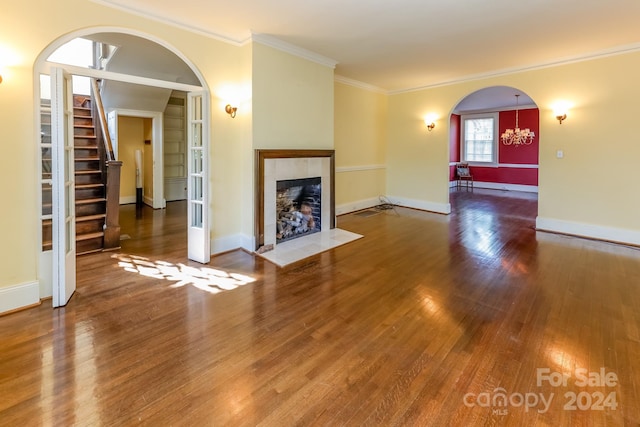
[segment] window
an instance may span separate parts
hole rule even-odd
[[[461,158],[464,162],[486,163],[497,164],[497,154],[498,149],[497,142],[498,113],[490,113],[486,114],[462,115]]]

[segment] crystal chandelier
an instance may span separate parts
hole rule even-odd
[[[535,136],[535,133],[528,128],[520,129],[518,123],[518,100],[519,94],[516,94],[516,116],[515,129],[506,129],[505,132],[501,135],[502,143],[505,145],[515,145],[516,147],[522,145],[528,145],[532,143]]]

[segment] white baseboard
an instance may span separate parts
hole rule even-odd
[[[129,204],[135,204],[136,202],[136,196],[122,196],[124,197],[120,197],[119,201],[120,205]]]
[[[582,237],[634,245],[640,245],[640,231],[601,226],[542,217],[536,217],[536,226],[537,230],[554,232]]]
[[[39,282],[30,282],[27,283],[0,288],[0,314],[36,304],[40,303],[39,286]]]
[[[136,204],[137,202],[136,196],[122,196],[124,197],[120,197],[119,201],[120,205],[132,204]],[[148,206],[153,207],[153,200],[151,197],[147,196],[143,196],[142,200],[143,204],[145,204]]]
[[[213,255],[237,249],[244,249],[252,253],[255,249],[255,238],[241,233],[238,233],[233,235],[216,238],[211,240],[211,253]]]
[[[474,181],[474,187],[480,188],[501,190],[508,191],[514,191],[527,192],[538,193],[538,186],[526,185],[486,182]],[[449,188],[455,188],[457,185],[457,180],[449,181]]]
[[[387,198],[389,202],[395,205],[417,209],[433,212],[445,214],[451,214],[451,207],[450,203],[436,203],[427,201],[417,200],[399,197],[392,196],[388,196]]]
[[[373,207],[381,204],[380,200],[377,197],[368,199],[356,201],[336,206],[335,213],[336,215],[340,215],[365,209]]]
[[[498,183],[486,182],[482,182],[474,181],[474,187],[481,188],[501,190],[512,191],[530,192],[534,193],[538,193],[538,186],[527,185],[513,184]]]

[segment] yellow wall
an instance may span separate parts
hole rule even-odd
[[[455,105],[468,94],[487,86],[504,85],[520,88],[533,98],[540,109],[540,186],[539,219],[558,224],[578,224],[620,231],[640,241],[640,187],[635,185],[640,146],[633,126],[640,87],[636,82],[640,69],[640,53],[631,53],[572,64],[386,96],[333,83],[333,69],[257,43],[239,47],[84,0],[60,0],[56,2],[26,1],[5,3],[0,17],[0,46],[16,53],[2,71],[4,81],[0,86],[0,139],[4,153],[0,158],[0,192],[4,204],[0,226],[0,257],[5,268],[0,269],[0,291],[38,282],[39,191],[37,153],[38,138],[34,67],[39,56],[54,41],[62,42],[91,31],[120,29],[156,40],[178,52],[199,71],[211,93],[210,184],[213,251],[236,246],[253,234],[253,148],[335,148],[338,167],[342,169],[337,180],[337,204],[350,205],[383,191],[395,201],[421,208],[443,211],[448,210],[448,117]],[[551,105],[560,98],[575,103],[562,126],[552,116]],[[422,117],[429,112],[439,115],[434,132],[427,133]],[[230,101],[239,102],[237,118],[231,119],[222,109]],[[235,100],[229,100],[229,87],[242,95]],[[386,171],[365,166],[386,163]],[[564,149],[564,159],[554,158],[557,149]],[[386,175],[386,187],[380,178]]]
[[[334,104],[333,87],[334,83],[333,68],[303,59],[259,43],[253,43],[253,72],[252,76],[253,94],[253,148],[300,148],[333,149],[333,114]]]
[[[0,192],[3,198],[3,212],[0,224],[0,258],[6,268],[0,269],[0,290],[37,282],[39,249],[37,240],[39,223],[38,203],[39,193],[37,154],[36,102],[34,74],[34,66],[39,55],[55,40],[67,41],[79,34],[87,34],[97,28],[112,30],[116,28],[159,41],[181,53],[203,76],[205,85],[211,90],[210,174],[211,178],[211,208],[216,209],[212,232],[212,239],[223,239],[240,231],[241,223],[236,210],[227,209],[226,195],[242,193],[241,183],[246,173],[253,173],[240,167],[237,159],[250,156],[246,136],[251,132],[246,130],[250,123],[230,119],[221,108],[223,88],[232,85],[249,84],[245,79],[249,74],[251,49],[232,45],[139,16],[126,13],[83,0],[62,0],[55,2],[28,1],[4,3],[0,19],[0,46],[16,53],[17,58],[9,64],[2,64],[4,81],[0,86],[0,135],[4,155],[0,157]]]
[[[336,159],[336,210],[338,214],[365,208],[378,204],[380,195],[386,195],[386,182],[385,157],[387,113],[387,95],[378,92],[336,82],[334,86],[335,107],[334,124]]]
[[[144,119],[135,117],[120,116],[118,120],[118,159],[122,161],[120,195],[121,203],[133,203],[136,199],[136,175],[135,152],[139,149],[143,156],[143,163],[141,172],[143,180],[143,189],[147,184],[145,174],[144,162],[146,157],[144,142]]]
[[[637,160],[640,155],[640,144],[633,126],[640,86],[635,83],[640,69],[640,53],[636,52],[549,68],[392,95],[389,99],[389,134],[387,152],[387,192],[398,199],[413,202],[420,207],[430,207],[434,210],[447,209],[448,200],[448,117],[458,102],[467,95],[481,88],[498,85],[513,86],[530,95],[540,110],[539,222],[556,231],[582,230],[596,237],[627,235],[633,241],[640,241],[640,188],[630,183],[637,182]],[[569,110],[567,119],[561,126],[553,115],[552,106],[557,100],[565,100],[575,104]],[[439,115],[434,132],[428,133],[422,121],[424,115],[432,112]],[[555,158],[558,149],[564,150],[564,159]]]
[[[149,201],[153,200],[153,147],[154,145],[152,128],[153,120],[149,118],[142,119],[143,131],[143,140],[152,142],[149,144],[144,144],[143,149],[143,197]]]

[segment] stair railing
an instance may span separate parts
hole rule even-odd
[[[105,198],[106,198],[106,215],[104,229],[104,250],[112,250],[120,248],[119,202],[120,192],[120,180],[122,161],[116,160],[114,154],[113,146],[108,129],[106,117],[97,81],[96,79],[91,79],[94,98],[98,114],[104,145],[106,157],[106,170],[107,174]]]
[[[95,100],[98,113],[98,116],[105,146],[107,161],[111,161],[115,160],[114,152],[112,143],[110,135],[108,128],[106,116],[103,105],[99,87],[96,79],[91,79],[92,86],[94,99]]]

